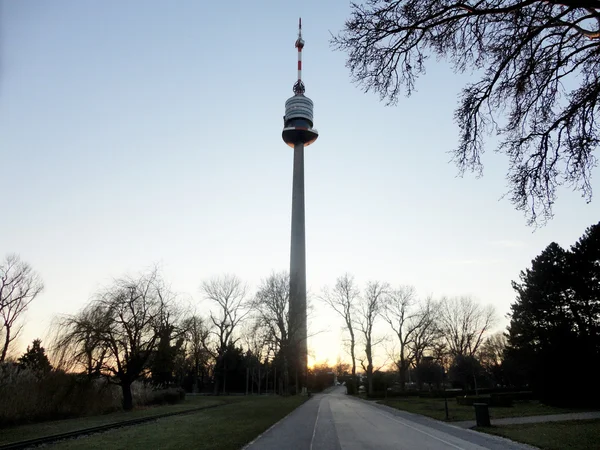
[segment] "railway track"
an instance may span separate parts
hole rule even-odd
[[[226,405],[226,403],[212,405],[174,412],[161,414],[142,418],[134,419],[73,431],[53,435],[0,445],[0,450],[12,450],[33,448],[42,445],[51,444],[60,441],[103,432],[113,429],[137,425],[144,423],[153,421],[164,418],[181,415],[189,414]]]

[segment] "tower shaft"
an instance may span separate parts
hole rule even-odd
[[[305,227],[304,171],[304,144],[301,142],[294,145],[293,181],[292,204],[291,237],[290,262],[290,335],[294,356],[294,366],[296,379],[297,387],[305,387],[307,378],[307,326],[306,281]]]
[[[286,352],[289,357],[291,373],[291,378],[295,380],[296,392],[307,393],[307,316],[306,281],[305,225],[304,160],[304,148],[315,142],[318,137],[318,132],[313,126],[313,102],[304,95],[305,87],[302,81],[302,50],[305,44],[302,36],[300,19],[297,39],[294,46],[298,49],[298,79],[293,86],[294,96],[288,99],[285,104],[284,127],[282,133],[282,137],[285,143],[294,149],[291,234],[290,261],[289,322],[289,346]]]

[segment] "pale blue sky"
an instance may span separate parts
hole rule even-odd
[[[48,1],[1,1],[0,34],[0,163],[3,212],[0,224],[0,255],[16,251],[42,275],[47,288],[31,307],[21,346],[44,334],[53,314],[77,312],[97,289],[116,276],[160,262],[170,283],[194,304],[200,302],[200,281],[223,271],[235,273],[253,286],[273,270],[286,270],[289,264],[292,152],[281,140],[282,116],[296,76],[295,40],[298,15],[303,17],[304,77],[321,137],[306,152],[307,283],[314,294],[348,270],[362,283],[371,279],[415,285],[421,296],[471,294],[482,302],[494,304],[502,317],[515,297],[509,284],[552,239],[568,247],[598,218],[597,201],[587,206],[577,193],[561,189],[553,222],[535,232],[502,195],[506,190],[507,159],[494,153],[492,140],[484,157],[484,178],[457,178],[457,168],[447,161],[459,134],[452,117],[460,89],[470,78],[454,74],[444,62],[429,61],[427,75],[419,81],[415,95],[390,108],[351,83],[343,54],[329,48],[329,36],[339,31],[350,12],[349,1],[256,2]],[[317,307],[313,330],[326,330],[310,343],[319,359],[334,359],[341,349],[339,328],[327,309]]]

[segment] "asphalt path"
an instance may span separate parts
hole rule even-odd
[[[422,416],[398,410],[345,395],[345,387],[338,387],[327,393],[314,396],[247,446],[246,450],[364,450],[369,449],[434,450],[530,450],[534,448],[501,438],[457,427]]]

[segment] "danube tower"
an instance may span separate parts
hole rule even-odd
[[[301,31],[301,20],[300,18],[298,36],[295,45],[298,51],[298,79],[293,87],[294,96],[288,99],[285,104],[284,128],[282,133],[282,137],[286,144],[294,149],[291,232],[290,273],[289,312],[290,321],[289,331],[292,354],[291,359],[292,376],[295,377],[297,390],[300,386],[305,393],[307,377],[307,329],[306,284],[305,231],[304,169],[304,147],[313,143],[318,138],[318,132],[313,127],[313,102],[304,95],[305,87],[302,81],[302,50],[304,46]]]

